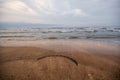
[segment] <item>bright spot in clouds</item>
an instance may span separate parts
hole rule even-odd
[[[14,1],[6,2],[4,3],[2,9],[3,7],[3,13],[7,12],[5,13],[12,13],[21,14],[25,14],[30,15],[28,14],[33,14],[33,15],[37,13],[33,11],[35,10],[33,10],[26,5],[26,4],[22,2],[17,0],[12,0]],[[4,12],[4,11],[5,11],[5,12]]]

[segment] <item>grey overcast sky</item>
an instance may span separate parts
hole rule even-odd
[[[120,0],[0,0],[0,23],[4,22],[21,23],[34,23],[51,24],[69,24],[88,25],[86,26],[91,25],[120,25],[119,21],[120,21],[119,15],[120,13],[120,8],[119,3],[120,5]]]

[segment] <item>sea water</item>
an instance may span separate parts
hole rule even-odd
[[[84,40],[82,39],[89,40],[94,40],[105,41],[109,41],[117,43],[120,43],[120,27],[113,27],[107,26],[109,27],[0,27],[0,41],[17,40],[35,40],[52,39],[63,39],[67,40],[71,39]]]

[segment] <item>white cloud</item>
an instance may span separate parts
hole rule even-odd
[[[116,21],[119,13],[120,12],[119,8],[119,4],[118,4],[120,0],[0,0],[0,23],[1,21],[4,22],[35,22],[44,23],[42,22],[51,23],[79,23],[77,24],[84,23],[89,23],[93,24],[98,22],[100,21],[104,23],[108,23],[112,24],[113,19],[115,21]]]
[[[9,0],[5,0],[0,3],[1,4],[0,9],[0,14],[3,14],[1,15],[0,16],[2,19],[2,21],[9,21],[9,18],[15,18],[12,20],[22,21],[24,22],[28,20],[29,23],[29,19],[32,19],[34,17],[35,22],[37,20],[38,23],[40,20],[40,22],[44,20],[42,19],[47,19],[46,16],[49,18],[49,16],[55,18],[55,17],[57,18],[58,17],[59,19],[59,16],[64,16],[62,17],[70,15],[73,16],[85,16],[85,12],[79,8],[72,8],[72,6],[69,2],[69,0],[11,0],[13,1]],[[38,19],[35,20],[35,18],[36,18]],[[38,20],[39,18],[39,21]]]
[[[35,0],[35,4],[34,4],[36,7],[39,13],[40,14],[53,15],[53,16],[56,15],[54,16],[59,15],[70,15],[68,14],[75,16],[73,15],[79,16],[83,16],[85,14],[81,9],[73,8],[72,7],[72,6],[69,2],[69,0]]]
[[[74,14],[77,15],[87,15],[80,9],[75,9],[74,12],[75,10]]]
[[[69,14],[75,16],[84,16],[82,17],[87,16],[86,13],[85,13],[80,9],[75,8],[77,9],[73,9],[66,11],[65,11],[60,14],[64,15],[68,15]]]
[[[24,14],[25,16],[25,14],[29,15],[33,15],[37,14],[35,11],[30,8],[25,4],[22,2],[18,0],[14,0],[12,1],[6,2],[3,4],[1,5],[3,5],[1,9],[1,13],[17,13],[19,15]]]

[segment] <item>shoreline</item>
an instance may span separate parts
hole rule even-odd
[[[80,50],[84,51],[82,50],[87,51],[87,50],[90,51],[94,51],[92,52],[97,51],[99,54],[100,52],[98,51],[110,52],[111,55],[113,51],[114,52],[116,52],[112,54],[120,54],[120,50],[119,49],[120,45],[118,44],[107,42],[100,41],[84,40],[39,40],[37,41],[0,41],[0,47],[34,47],[46,49],[50,50],[54,50],[59,52],[60,51],[69,50],[73,50],[73,51],[75,50],[82,51]]]

